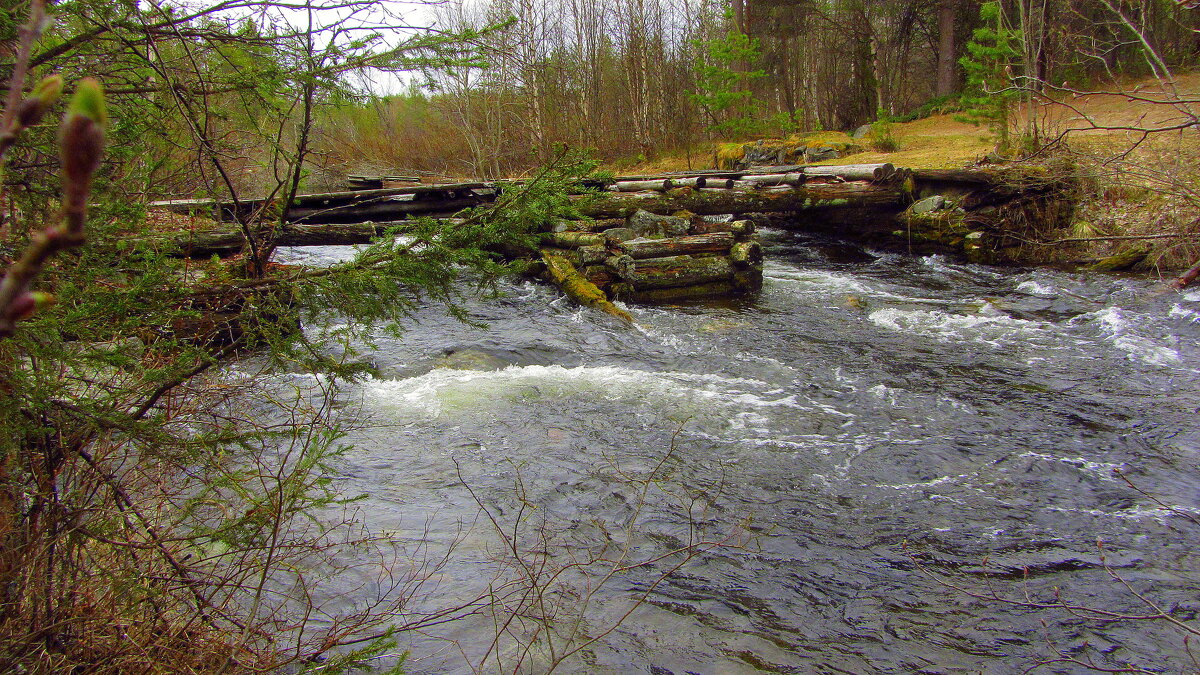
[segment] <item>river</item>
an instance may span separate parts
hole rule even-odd
[[[368,495],[360,505],[365,523],[437,558],[451,552],[412,601],[413,611],[450,605],[514,575],[501,564],[504,540],[479,510],[482,504],[544,571],[602,553],[621,562],[567,571],[508,627],[528,638],[550,613],[557,642],[522,653],[519,641],[503,640],[493,655],[510,672],[519,659],[537,673],[562,654],[572,627],[595,642],[563,660],[558,672],[675,674],[782,673],[1011,673],[1056,658],[1040,672],[1082,672],[1088,659],[1109,669],[1129,663],[1173,673],[1192,667],[1181,632],[1163,621],[1102,621],[1060,608],[1036,609],[1013,602],[1067,602],[1121,613],[1146,614],[1149,600],[1187,620],[1200,606],[1195,517],[1200,517],[1200,291],[1156,295],[1150,280],[1107,275],[995,268],[871,251],[849,244],[768,228],[764,288],[754,299],[632,308],[637,328],[573,305],[546,285],[516,281],[503,285],[504,298],[466,303],[479,328],[448,319],[437,308],[421,309],[400,338],[379,334],[369,355],[379,376],[343,389],[342,400],[370,420],[345,440],[356,447],[339,468],[346,491]],[[487,650],[496,624],[477,617],[403,637],[409,673],[468,672]],[[283,250],[284,261],[320,263],[346,253],[331,247]]]

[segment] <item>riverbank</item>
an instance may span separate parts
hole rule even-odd
[[[1151,79],[1111,83],[1090,93],[1060,92],[1034,110],[1040,140],[1048,147],[1016,165],[1030,165],[1078,186],[1077,209],[1021,251],[1022,263],[1078,268],[1094,266],[1116,267],[1162,278],[1171,278],[1200,259],[1200,136],[1187,122],[1195,119],[1192,107],[1200,89],[1200,73],[1178,76],[1170,87]],[[887,152],[872,148],[872,135],[820,134],[826,142],[854,144],[858,149],[837,158],[816,162],[821,165],[887,163],[917,169],[945,169],[994,164],[995,135],[986,128],[956,120],[952,111],[906,122],[891,122],[885,130],[895,149]],[[612,170],[624,173],[648,173],[717,167],[754,138],[737,143],[704,143],[642,162],[614,164]]]

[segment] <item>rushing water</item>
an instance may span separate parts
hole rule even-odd
[[[1200,292],[1155,294],[1152,282],[1114,276],[1000,269],[874,252],[782,231],[766,231],[765,287],[754,300],[631,308],[636,329],[572,305],[543,284],[513,283],[502,300],[470,303],[478,329],[423,309],[399,340],[379,335],[370,356],[380,375],[342,392],[373,421],[347,439],[356,446],[343,468],[347,491],[367,493],[363,514],[371,528],[424,544],[433,555],[456,541],[458,546],[415,602],[426,609],[471,596],[496,575],[500,538],[479,514],[480,502],[507,527],[524,514],[518,539],[557,553],[593,551],[606,539],[630,561],[650,560],[697,537],[728,538],[724,548],[705,550],[663,581],[677,556],[617,573],[589,597],[582,577],[571,577],[576,595],[560,593],[560,627],[588,599],[584,629],[600,636],[642,595],[646,597],[621,624],[563,664],[563,672],[665,673],[836,672],[1017,672],[1060,654],[1110,667],[1128,662],[1173,673],[1192,666],[1179,631],[1160,621],[1096,621],[1059,609],[1036,610],[995,599],[1053,601],[1056,586],[1066,602],[1137,614],[1151,612],[1135,592],[1186,621],[1199,606],[1195,516],[1200,515],[1200,398]],[[489,644],[491,621],[464,621],[406,638],[410,673],[464,672]],[[292,260],[318,260],[339,250],[286,251]],[[1083,666],[1062,661],[1043,672],[1081,672]],[[482,371],[436,367],[468,360]],[[546,666],[544,652],[530,661],[535,671]],[[639,480],[657,467],[653,486]],[[552,542],[534,537],[539,523]]]

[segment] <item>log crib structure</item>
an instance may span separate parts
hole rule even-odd
[[[1026,263],[1027,245],[1067,222],[1076,200],[1074,183],[1030,167],[907,170],[887,163],[834,166],[801,165],[757,167],[740,171],[701,171],[625,177],[589,186],[597,192],[578,195],[580,212],[592,220],[560,221],[543,233],[541,256],[546,276],[579,302],[612,310],[610,301],[659,302],[691,297],[736,295],[752,291],[761,283],[762,250],[755,238],[754,217],[773,217],[772,224],[782,228],[825,233],[886,248],[957,253],[980,263]],[[422,215],[452,220],[461,209],[494,202],[506,187],[501,183],[483,182],[428,185],[356,176],[355,184],[387,187],[298,196],[288,211],[288,220],[276,232],[278,245],[364,244],[398,221]],[[164,248],[178,255],[201,257],[234,253],[241,248],[241,235],[232,227],[167,237]],[[150,207],[186,213],[208,213],[217,221],[239,219],[272,205],[263,201],[172,200],[152,203]]]

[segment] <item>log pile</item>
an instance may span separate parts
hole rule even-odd
[[[663,217],[640,209],[624,221],[607,223],[616,226],[596,232],[592,223],[580,221],[577,230],[562,230],[544,233],[542,251],[551,279],[584,305],[597,306],[597,294],[604,299],[640,302],[658,302],[707,296],[724,296],[741,294],[757,289],[762,281],[762,250],[754,235],[754,223],[748,220],[713,222],[686,211]],[[577,277],[563,272],[563,265],[562,260]],[[587,280],[588,286],[581,292],[579,279]]]

